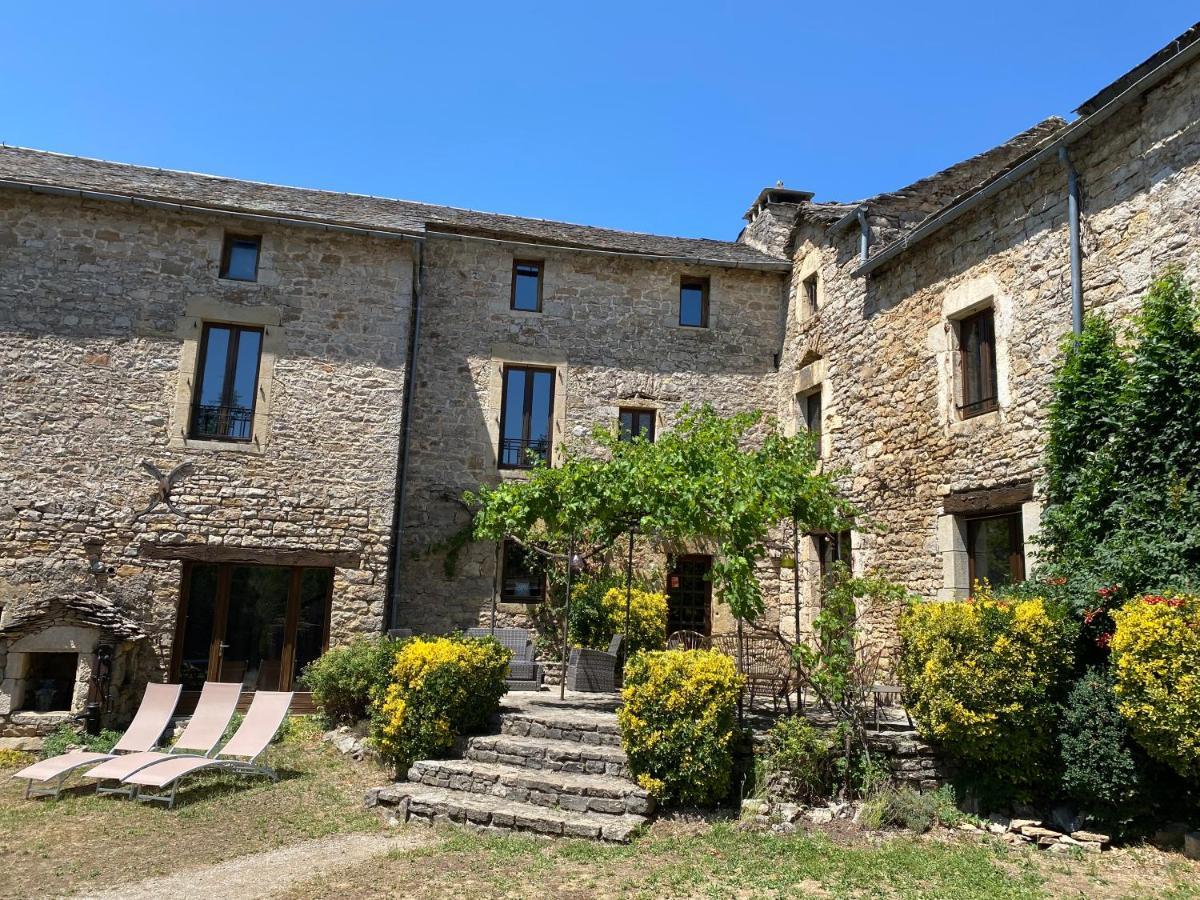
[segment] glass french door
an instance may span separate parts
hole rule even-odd
[[[199,691],[205,680],[240,683],[243,691],[292,689],[303,667],[321,654],[326,647],[333,569],[258,565],[187,563],[185,567],[172,673],[188,692]]]
[[[667,631],[668,635],[680,630],[694,631],[706,635],[711,635],[711,605],[712,597],[710,573],[713,558],[706,555],[684,555],[676,558],[667,579],[668,617]]]

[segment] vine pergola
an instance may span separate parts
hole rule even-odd
[[[756,570],[769,549],[772,530],[786,521],[791,525],[797,634],[799,630],[799,567],[795,555],[799,534],[812,531],[836,531],[846,528],[854,512],[840,496],[830,473],[820,472],[813,441],[807,432],[788,437],[760,413],[742,413],[726,417],[704,407],[683,410],[675,426],[652,443],[643,439],[623,440],[614,431],[596,430],[593,451],[586,454],[569,448],[559,466],[534,465],[528,478],[483,487],[463,499],[474,512],[473,537],[478,540],[511,540],[565,569],[566,607],[570,602],[570,581],[576,569],[611,553],[624,536],[632,549],[635,533],[663,547],[702,538],[716,547],[711,575],[715,594],[740,621],[755,621],[766,608]],[[632,577],[632,552],[626,570],[627,594]],[[565,674],[567,644],[564,608],[563,645]]]

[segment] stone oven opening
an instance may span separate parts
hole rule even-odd
[[[43,713],[48,712],[68,712],[72,710],[77,681],[77,674],[79,666],[79,654],[68,652],[36,652],[28,654],[25,678],[19,688],[21,710]]]

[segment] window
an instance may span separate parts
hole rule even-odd
[[[551,447],[551,434],[555,370],[516,366],[506,366],[503,375],[503,389],[498,462],[500,468],[531,468],[537,460],[548,461]]]
[[[803,280],[803,284],[805,308],[807,315],[811,316],[816,314],[818,307],[818,275],[814,273]]]
[[[997,373],[995,353],[994,314],[992,309],[987,309],[960,321],[958,328],[959,334],[960,413],[964,419],[995,410],[997,406]]]
[[[970,587],[973,592],[976,581],[987,580],[992,586],[1016,583],[1025,580],[1025,568],[1022,521],[1020,513],[1015,513],[967,520],[967,545]]]
[[[797,411],[804,427],[813,437],[818,457],[821,453],[822,419],[823,413],[821,388],[819,388],[797,397]]]
[[[542,261],[514,260],[510,304],[510,309],[525,311],[540,312],[542,308]]]
[[[500,601],[505,602],[528,603],[540,602],[545,599],[545,578],[537,552],[526,549],[512,540],[505,540],[502,548]]]
[[[226,279],[252,282],[257,280],[258,263],[262,237],[231,235],[227,234],[224,240],[219,277]]]
[[[853,571],[853,561],[851,539],[851,532],[847,530],[834,533],[822,533],[813,535],[814,546],[818,557],[821,577],[826,578],[832,574],[835,563],[842,563],[848,570]]]
[[[263,336],[263,328],[220,324],[205,324],[202,334],[191,414],[190,437],[195,438],[247,442],[251,440]]]
[[[680,284],[679,322],[680,326],[707,328],[709,315],[709,278],[682,277]]]
[[[648,442],[654,442],[655,438],[656,411],[651,409],[621,408],[619,412],[619,438],[623,441],[631,441],[635,437],[642,437]]]

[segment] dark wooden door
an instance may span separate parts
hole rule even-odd
[[[676,558],[674,565],[668,574],[667,592],[668,598],[668,618],[667,631],[668,635],[680,630],[694,631],[707,635],[711,635],[711,603],[712,595],[710,573],[712,562],[711,557],[706,555],[685,555]]]

